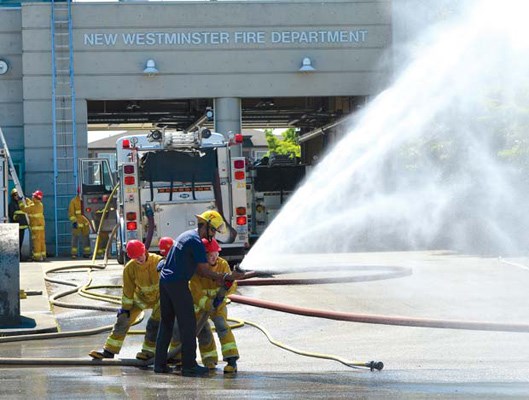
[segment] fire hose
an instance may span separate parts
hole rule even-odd
[[[116,311],[114,307],[97,306],[82,304],[60,302],[58,299],[77,291],[82,296],[97,300],[102,300],[118,304],[120,299],[116,296],[101,294],[96,295],[90,292],[92,289],[107,288],[116,288],[121,287],[116,285],[90,286],[92,281],[91,275],[87,283],[79,285],[66,281],[46,277],[47,282],[65,284],[75,288],[50,296],[50,304],[62,307],[89,309],[104,311]],[[151,364],[153,360],[119,359],[89,360],[80,359],[74,360],[66,358],[48,358],[44,359],[30,358],[21,359],[0,358],[0,364],[23,365],[77,365],[82,366],[99,364],[109,366],[114,365],[145,367]],[[231,322],[237,322],[240,327],[245,324],[255,327],[263,332],[271,343],[277,346],[300,355],[334,360],[352,368],[366,367],[371,370],[384,368],[382,362],[360,362],[348,361],[334,356],[315,353],[308,353],[283,344],[273,339],[266,330],[255,323],[229,318]],[[82,336],[95,334],[111,330],[112,325],[88,330],[29,335],[0,338],[0,343],[25,340],[46,339]],[[80,270],[86,270],[91,274],[92,269],[103,269],[107,266],[89,265],[52,268],[45,274],[65,271],[69,269]],[[202,315],[197,324],[197,333],[201,330],[205,323],[207,323],[211,312]],[[225,296],[227,288],[221,288],[217,294],[220,298]],[[169,354],[179,352],[178,347]],[[256,273],[250,273],[249,276],[256,276]],[[238,281],[239,285],[246,281]]]
[[[92,263],[95,264],[96,256],[97,258],[97,253],[99,246],[100,237],[108,209],[112,203],[112,199],[116,192],[119,187],[118,183],[113,189],[107,200],[104,209],[103,207],[102,215],[100,219],[99,224],[97,231],[97,235],[92,258]],[[112,237],[109,237],[105,251],[105,255],[104,256],[106,261],[109,247]],[[112,234],[116,234],[115,233],[117,226],[112,229]]]
[[[236,295],[230,295],[229,299],[234,302],[300,315],[353,322],[357,322],[392,325],[456,329],[516,332],[529,332],[529,324],[513,324],[482,321],[468,321],[442,320],[389,316],[359,314],[312,309],[299,307]],[[382,269],[385,274],[372,274],[356,276],[325,279],[253,279],[237,281],[239,286],[259,285],[310,284],[375,280],[390,277],[394,278],[411,274],[411,270],[407,268],[387,266],[376,267],[372,266],[356,266],[352,269],[365,271],[375,269]],[[145,367],[153,362],[131,359],[116,359],[92,360],[59,358],[55,359],[18,359],[0,358],[0,364],[33,365],[113,365]],[[313,353],[305,353],[291,347],[276,343],[265,329],[249,321],[242,321],[242,323],[255,327],[262,331],[272,343],[295,353],[314,357],[332,359],[352,368],[361,367],[380,370],[384,365],[380,362],[350,362],[337,357]],[[0,343],[14,341],[88,335],[110,330],[110,326],[90,330],[0,338]],[[77,288],[68,290],[69,293],[77,292],[98,297],[90,293],[91,289],[111,286],[89,286],[91,281],[83,286],[71,284]],[[72,303],[57,303],[57,299],[67,294],[63,293],[50,297],[57,306],[68,306]],[[114,308],[82,305],[84,309],[109,310],[115,311]],[[104,295],[107,301],[119,303],[117,296]],[[75,266],[80,269],[103,268],[99,266]],[[55,273],[66,268],[62,267],[49,270]],[[257,273],[248,273],[249,277],[258,277]],[[59,283],[64,283],[56,280],[50,280]]]

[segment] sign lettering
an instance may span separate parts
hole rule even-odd
[[[110,47],[120,45],[140,47],[161,46],[211,46],[234,45],[280,45],[303,44],[359,44],[367,42],[368,30],[327,30],[299,31],[294,30],[290,31],[237,31],[233,32],[219,31],[167,32],[135,32],[113,33],[83,33],[83,45],[92,47],[101,46]]]

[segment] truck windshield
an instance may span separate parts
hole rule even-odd
[[[83,193],[96,193],[111,192],[113,188],[112,178],[108,162],[107,160],[82,160],[82,175]]]
[[[150,182],[213,182],[216,170],[216,157],[214,149],[207,149],[202,151],[202,155],[187,152],[165,151],[151,152],[147,153],[142,157],[140,171],[141,179]]]

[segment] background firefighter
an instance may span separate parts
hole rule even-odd
[[[124,266],[123,277],[123,286],[122,305],[117,314],[117,320],[110,335],[107,340],[102,351],[93,350],[89,354],[93,359],[112,358],[120,352],[124,340],[130,328],[142,310],[152,309],[151,315],[147,323],[145,336],[141,352],[137,353],[136,358],[142,360],[147,360],[154,356],[156,338],[160,321],[160,310],[157,266],[162,257],[156,254],[147,252],[143,243],[137,240],[130,240],[126,246],[127,256],[132,259]]]
[[[21,210],[20,209],[19,203],[21,199],[16,188],[13,188],[10,193],[11,197],[11,200],[8,207],[8,217],[10,223],[19,223],[19,246],[20,256],[22,259],[22,247],[24,239],[26,229],[28,229],[28,223],[26,213]]]
[[[29,218],[29,223],[32,241],[32,257],[34,261],[46,261],[45,229],[44,208],[42,201],[43,192],[37,189],[32,196],[32,200],[20,201],[19,204],[20,210],[26,213]]]
[[[196,320],[200,320],[204,314],[208,314],[214,325],[221,344],[223,359],[227,364],[224,369],[225,374],[238,372],[236,362],[239,356],[235,338],[227,321],[226,297],[236,291],[237,283],[233,283],[223,298],[219,302],[217,295],[220,289],[215,281],[195,274],[191,280],[189,285],[193,297]],[[217,349],[210,324],[207,322],[197,335],[202,362],[207,369],[215,369],[218,361]],[[221,274],[228,274],[232,271],[227,261],[219,257],[220,247],[216,240],[202,239],[207,255],[207,259],[212,271]],[[174,328],[170,350],[180,345],[178,327]],[[178,353],[175,357],[177,361],[181,357]]]
[[[72,224],[71,258],[77,258],[78,254],[78,243],[82,248],[83,258],[89,258],[91,250],[89,239],[89,234],[90,228],[88,219],[83,215],[81,201],[79,194],[79,188],[78,193],[70,202],[68,212],[69,219]]]

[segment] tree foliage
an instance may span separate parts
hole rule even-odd
[[[270,156],[271,153],[282,155],[289,155],[292,157],[301,157],[301,151],[300,146],[298,143],[298,134],[294,128],[288,128],[282,135],[282,140],[276,135],[274,135],[272,129],[265,129],[265,135],[268,146],[268,150],[267,156]]]

